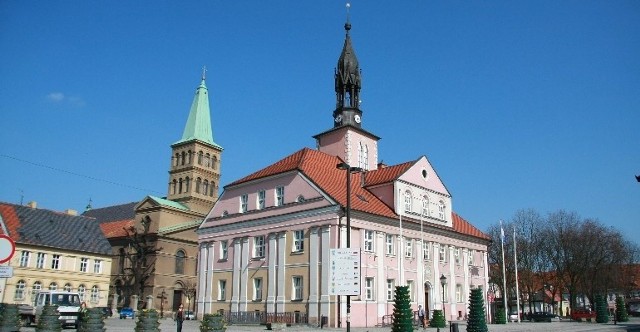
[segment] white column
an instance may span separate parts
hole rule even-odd
[[[285,312],[285,285],[291,285],[291,280],[286,280],[285,268],[286,260],[285,262],[286,248],[286,232],[282,232],[277,234],[277,249],[278,253],[277,276],[277,280],[278,284],[277,288],[276,309],[277,313]]]
[[[241,269],[239,284],[240,282],[239,312],[247,311],[247,300],[248,278],[248,267],[250,258],[249,255],[249,240],[247,236],[242,239],[242,246]]]
[[[482,258],[484,274],[483,287],[483,296],[485,307],[486,309],[487,307],[487,314],[486,321],[489,323],[493,322],[491,320],[492,315],[490,303],[488,301],[487,297],[487,293],[489,289],[489,280],[488,271],[489,267],[488,262],[488,256],[486,251],[482,253],[483,258]]]
[[[470,294],[470,283],[469,256],[469,249],[465,247],[462,251],[463,257],[463,269],[464,273],[463,294],[464,297],[463,300],[465,310],[468,310],[468,301]]]
[[[309,244],[308,248],[309,252],[309,282],[307,283],[309,288],[309,321],[319,321],[318,314],[318,297],[319,285],[320,283],[318,279],[319,275],[318,271],[319,259],[319,248],[318,227],[312,227],[309,231]]]
[[[331,321],[330,312],[331,297],[329,294],[330,261],[330,248],[331,250],[330,242],[331,226],[323,226],[319,229],[320,233],[320,246],[321,244],[320,253],[321,257],[319,262],[323,262],[320,267],[321,272],[320,297],[320,316],[328,316],[328,321]]]
[[[434,293],[434,304],[433,309],[438,309],[442,310],[444,307],[442,302],[443,298],[442,291],[442,287],[439,279],[441,275],[439,267],[440,262],[439,253],[441,243],[437,243],[433,242],[433,278],[432,282]],[[438,303],[442,304],[438,306],[435,305]]]
[[[197,310],[198,316],[200,319],[205,312],[205,303],[207,294],[211,293],[207,291],[207,285],[206,281],[209,274],[207,262],[208,254],[208,243],[201,243],[200,245],[198,261],[199,273],[198,291]],[[161,301],[165,301],[162,298]]]
[[[447,311],[448,319],[447,317],[448,322],[449,320],[457,318],[456,302],[455,295],[456,284],[457,284],[455,273],[455,263],[454,250],[454,246],[449,246],[449,276],[450,274],[448,286],[449,290],[448,293],[447,300],[450,305]]]
[[[375,232],[375,240],[374,249],[376,254],[377,270],[377,276],[375,282],[375,289],[374,294],[376,298],[378,315],[377,317],[381,317],[384,315],[389,314],[386,309],[387,309],[386,292],[386,268],[384,264],[386,260],[385,249],[385,232]]]
[[[242,250],[241,248],[242,238],[235,238],[233,241],[233,270],[232,272],[233,280],[231,281],[232,285],[231,310],[231,312],[238,312],[239,308],[240,286],[241,271],[242,267],[241,264]]]
[[[396,286],[402,286],[406,285],[404,269],[404,254],[405,250],[404,241],[404,237],[401,232],[401,234],[397,237],[397,246],[398,246],[397,250],[398,272],[398,279],[396,283]]]
[[[424,267],[425,261],[424,263],[423,241],[415,241],[417,250],[416,255],[417,269],[416,273],[417,279],[415,283],[417,284],[416,290],[417,294],[416,300],[419,305],[424,305],[424,290],[425,274]]]
[[[268,277],[267,300],[267,313],[275,313],[276,287],[277,275],[276,270],[276,264],[278,255],[277,251],[276,240],[276,234],[271,232],[268,236]]]

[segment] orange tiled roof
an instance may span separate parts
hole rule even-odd
[[[346,205],[346,171],[336,168],[337,164],[344,162],[340,158],[315,150],[304,148],[269,166],[236,181],[235,181],[225,187],[232,186],[262,178],[292,171],[299,171],[309,178],[312,182],[339,204]],[[362,185],[361,174],[357,173],[351,175],[351,191],[352,195],[351,206],[353,210],[360,211],[390,218],[399,218],[393,208],[387,205],[365,187],[369,186],[392,182],[409,169],[416,161],[412,161],[400,164],[366,172],[364,176],[366,186]],[[490,238],[458,215],[453,212],[453,230],[459,233],[485,239]]]
[[[9,235],[13,241],[20,241],[20,236],[18,230],[20,225],[20,221],[16,212],[12,205],[5,204],[0,204],[0,213],[7,228],[8,234],[4,234],[4,230],[0,227],[0,234]]]
[[[134,225],[134,220],[128,219],[125,220],[106,222],[99,225],[103,233],[106,238],[111,238],[124,237],[128,235],[124,229]]]

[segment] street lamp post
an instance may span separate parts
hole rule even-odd
[[[350,218],[351,206],[351,182],[350,177],[352,173],[362,172],[362,168],[356,167],[352,167],[346,163],[343,162],[336,165],[337,169],[346,170],[346,225],[347,229],[346,240],[347,248],[350,248],[351,232],[351,222]],[[347,314],[346,331],[350,332],[350,324],[351,302],[350,295],[346,295],[346,310]]]
[[[446,318],[446,314],[445,297],[445,287],[447,283],[447,278],[442,274],[440,278],[440,282],[442,286],[442,300],[443,314],[445,321],[445,325],[447,320]]]

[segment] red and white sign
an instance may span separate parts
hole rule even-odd
[[[489,291],[488,294],[488,301],[489,303],[493,303],[495,299],[495,294],[493,292]]]
[[[5,235],[0,235],[0,264],[8,261],[12,258],[15,253],[15,243],[9,236]]]

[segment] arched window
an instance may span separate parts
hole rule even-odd
[[[210,194],[208,194],[212,197],[214,196],[215,190],[215,182],[212,181],[210,185]]]
[[[181,193],[183,192],[183,181],[181,177],[178,181],[179,181],[179,188],[178,192]]]
[[[57,288],[57,283],[53,282],[51,284],[50,282],[49,289],[50,290],[57,290],[58,286]]]
[[[86,291],[86,286],[84,284],[80,284],[78,287],[78,291],[81,303],[85,301]]]
[[[185,192],[187,192],[188,193],[190,189],[189,186],[190,188],[190,179],[191,178],[187,177],[185,179]]]
[[[210,167],[210,155],[208,152],[205,157],[205,165],[206,167]]]
[[[120,274],[124,274],[125,262],[125,249],[123,248],[119,248],[119,259],[118,261]]]
[[[70,283],[66,283],[63,288],[64,291],[67,292],[71,292],[72,288]]]
[[[209,184],[208,180],[205,179],[203,182],[203,188],[202,193],[205,195],[207,195],[209,188]]]
[[[186,156],[186,152],[183,151],[181,155],[181,165],[184,165],[185,163]]]
[[[430,215],[429,208],[429,199],[427,195],[423,196],[422,207],[422,215],[424,216],[428,216]]]
[[[368,146],[366,145],[364,145],[363,150],[363,164],[362,168],[365,170],[369,170],[368,157]]]
[[[16,300],[20,300],[24,299],[25,293],[26,283],[24,280],[20,280],[16,283],[15,290],[14,299]]]
[[[445,220],[445,212],[446,208],[445,203],[441,200],[438,205],[439,213],[439,219],[444,220]]]
[[[188,150],[188,165],[191,165],[193,160],[193,152],[190,150]]]
[[[214,170],[217,169],[217,163],[218,161],[217,156],[213,155],[212,158],[212,164],[211,166]]]
[[[196,182],[195,186],[196,185],[195,189],[196,193],[200,193],[201,191],[201,189],[202,181],[200,177],[198,177],[196,181]]]
[[[99,299],[99,289],[97,285],[94,285],[91,290],[91,294],[90,301],[92,303],[98,303]]]
[[[174,178],[172,185],[172,193],[175,194],[176,194],[177,184],[177,182]]]
[[[179,165],[179,161],[180,157],[179,153],[176,153],[174,159],[174,166],[178,166]]]
[[[35,281],[32,287],[32,296],[35,301],[35,294],[42,290],[42,283],[39,281]]]
[[[179,249],[176,253],[175,264],[175,273],[178,274],[184,274],[184,267],[186,255],[184,251]]]
[[[359,142],[358,145],[358,167],[363,168],[364,168],[364,153],[363,146],[362,142]]]
[[[410,191],[408,189],[404,194],[404,203],[405,207],[404,208],[405,212],[412,212],[412,196]]]
[[[202,165],[203,159],[203,153],[204,152],[200,151],[198,153],[198,164],[201,165]]]

